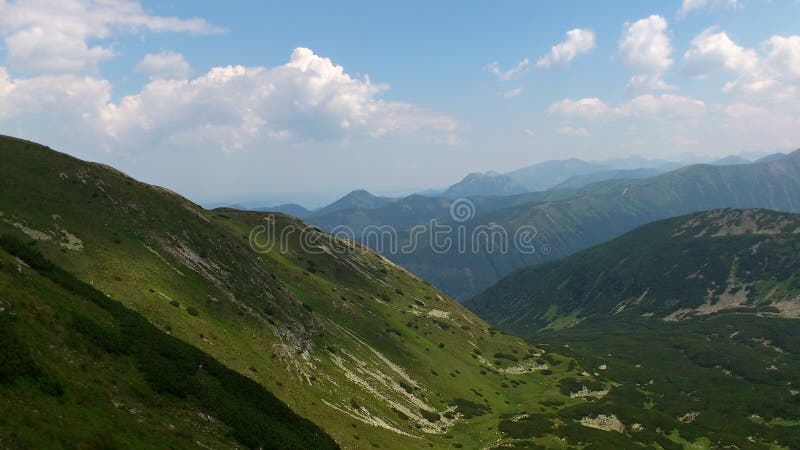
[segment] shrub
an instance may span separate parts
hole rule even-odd
[[[462,398],[455,398],[454,402],[458,412],[459,412],[467,419],[483,415],[491,412],[491,409],[487,406],[482,405]]]

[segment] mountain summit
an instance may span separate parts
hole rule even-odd
[[[454,198],[485,195],[490,196],[504,196],[522,193],[528,191],[525,187],[510,176],[498,173],[493,171],[482,173],[472,173],[467,175],[464,179],[448,188],[442,195],[448,198]]]

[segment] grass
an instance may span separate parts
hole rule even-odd
[[[102,447],[195,446],[195,441],[214,446],[229,446],[236,442],[252,448],[336,448],[334,441],[312,423],[299,417],[273,396],[251,380],[225,367],[208,355],[157,329],[142,317],[47,261],[29,245],[7,234],[0,237],[0,283],[8,302],[0,319],[1,354],[0,389],[4,394],[0,406],[4,419],[0,425],[0,444],[27,447],[54,447],[66,444],[96,448]],[[19,401],[35,407],[11,414]],[[60,426],[51,426],[55,417]]]

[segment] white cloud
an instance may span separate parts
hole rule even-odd
[[[514,98],[517,97],[523,93],[524,89],[524,87],[520,86],[519,87],[513,88],[508,90],[501,93],[501,96],[506,99]]]
[[[701,78],[720,70],[725,70],[734,74],[738,77],[723,86],[723,91],[731,93],[741,93],[760,100],[776,99],[781,100],[795,99],[798,93],[798,82],[800,82],[800,36],[773,36],[761,44],[761,54],[754,49],[746,48],[737,44],[723,31],[718,31],[714,28],[709,28],[694,38],[689,49],[683,55],[684,67],[683,72],[690,76]]]
[[[766,59],[766,63],[770,68],[782,81],[789,82],[796,82],[800,81],[800,35],[787,36],[789,37],[777,36],[773,36],[764,44],[767,52]]]
[[[146,54],[143,58],[134,68],[135,72],[145,73],[152,79],[185,79],[189,76],[190,68],[189,64],[181,54],[169,51],[164,51],[154,54]]]
[[[92,131],[99,140],[120,147],[134,148],[147,144],[160,147],[164,145],[186,148],[235,150],[277,139],[293,142],[320,141],[337,141],[375,137],[398,133],[418,134],[437,142],[456,143],[458,123],[449,116],[424,110],[408,103],[381,100],[378,95],[388,89],[388,85],[371,83],[368,77],[352,78],[343,68],[305,48],[296,48],[288,63],[272,68],[233,66],[217,67],[194,79],[153,79],[137,94],[126,96],[116,103],[110,101],[111,86],[107,81],[70,74],[40,76],[24,79],[12,79],[5,70],[0,70],[0,120],[18,118],[30,113],[43,114],[60,123],[63,116],[83,124],[73,129]]]
[[[565,67],[578,55],[589,51],[595,47],[595,35],[591,30],[585,29],[572,29],[567,32],[567,40],[557,44],[552,47],[550,53],[539,58],[536,63],[537,67],[549,68],[556,67]]]
[[[744,48],[733,42],[725,32],[719,32],[713,27],[704,31],[692,40],[690,49],[683,54],[684,65],[683,72],[687,75],[695,77],[704,77],[713,72],[723,68],[737,72],[751,72],[758,66],[758,56],[754,50]]]
[[[67,120],[81,121],[85,118],[88,122],[97,120],[99,112],[110,98],[111,86],[107,81],[88,77],[80,77],[68,74],[62,75],[49,75],[26,79],[12,79],[4,68],[0,66],[0,120],[32,113],[46,112]]]
[[[567,136],[582,137],[588,136],[589,132],[586,128],[577,128],[567,125],[560,127],[557,131],[558,134]]]
[[[91,73],[96,72],[98,63],[113,57],[114,51],[111,46],[102,44],[90,45],[88,41],[107,39],[118,33],[135,33],[145,30],[156,32],[180,32],[196,34],[218,33],[224,31],[200,18],[185,19],[152,15],[146,12],[138,2],[130,0],[0,0],[0,35],[4,39],[7,52],[7,63],[11,69],[27,72],[56,72]]]
[[[585,98],[577,100],[572,100],[567,98],[558,102],[551,104],[548,110],[548,114],[564,117],[578,117],[590,120],[600,119],[609,117],[613,113],[612,109],[598,98]]]
[[[628,102],[621,105],[618,109],[618,113],[623,116],[652,117],[666,118],[696,116],[702,114],[706,111],[706,106],[704,102],[700,100],[688,97],[669,94],[654,95],[650,94],[647,94],[636,97]]]
[[[619,43],[619,52],[624,63],[636,73],[629,82],[629,86],[636,89],[667,89],[672,88],[663,81],[663,74],[672,64],[671,54],[672,49],[667,32],[668,25],[666,19],[659,15],[652,15],[632,23],[625,23],[623,35]]]
[[[507,81],[515,79],[521,76],[527,69],[530,63],[528,58],[524,58],[514,67],[505,71],[501,70],[498,62],[491,62],[484,67],[485,70],[496,77],[500,81]]]
[[[525,134],[529,137],[533,137],[535,136],[535,132],[532,130],[528,128],[527,128],[523,130],[524,134]]]
[[[653,95],[645,93],[615,107],[610,106],[597,98],[585,98],[577,100],[565,99],[551,105],[548,110],[549,115],[565,118],[592,120],[605,120],[628,117],[661,118],[670,118],[696,116],[702,114],[707,110],[704,102],[693,98],[668,94]]]
[[[738,6],[738,0],[683,0],[681,7],[678,12],[678,16],[682,18],[686,16],[690,11],[709,8],[713,10],[719,10],[727,8],[734,9]]]

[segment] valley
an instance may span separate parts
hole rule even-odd
[[[4,255],[4,332],[34,355],[44,351],[42,340],[22,331],[54,323],[65,333],[87,333],[69,323],[109,314],[76,305],[47,281],[49,270],[71,276],[125,327],[125,320],[145,320],[152,333],[207,355],[208,361],[190,372],[207,370],[209,364],[256,383],[261,396],[270,396],[312,422],[344,448],[507,447],[659,444],[662,448],[679,448],[686,443],[735,442],[741,434],[716,427],[720,418],[706,413],[697,421],[680,418],[702,408],[684,402],[707,401],[708,381],[653,387],[644,378],[673,371],[648,353],[624,345],[632,339],[646,339],[660,355],[678,351],[700,380],[709,379],[708,371],[754,384],[762,398],[787,402],[782,409],[756,408],[746,423],[760,442],[775,441],[791,446],[784,431],[793,429],[796,376],[790,325],[796,315],[796,252],[789,251],[800,227],[797,216],[762,210],[718,210],[655,223],[583,253],[518,272],[463,306],[421,279],[359,243],[334,237],[283,214],[220,209],[207,211],[169,191],[142,184],[109,167],[86,163],[23,140],[2,138],[0,154],[15,169],[4,171],[0,229],[8,243]],[[189,417],[221,416],[215,428],[193,419],[159,430],[179,444],[187,435],[221,448],[252,437],[237,434],[235,422],[209,404],[156,388],[152,401],[138,395],[95,406],[101,410],[130,404],[156,422],[160,413],[146,405],[170,405]],[[100,358],[115,362],[119,349],[90,340],[102,350],[88,353],[80,375],[58,358],[35,356],[37,370],[6,377],[4,409],[13,398],[43,401],[41,372],[71,397],[78,387],[65,382],[67,373],[71,379],[120,377],[121,361],[102,373]],[[112,439],[90,424],[71,434],[32,437],[30,425],[6,421],[4,443]],[[122,427],[130,427],[130,443],[147,438],[126,415],[115,414]],[[659,255],[678,267],[671,280],[656,270],[664,266],[649,255]],[[74,338],[50,336],[56,347],[75,353]],[[659,405],[661,413],[641,418],[640,402]],[[699,394],[672,405],[656,399],[691,392]],[[730,391],[715,401],[744,402],[732,395],[743,381],[731,382]],[[701,336],[720,336],[730,335],[705,351]],[[589,267],[568,268],[572,262],[604,268],[594,281]],[[31,307],[42,308],[53,311],[50,319],[28,314]],[[606,328],[627,322],[623,336]],[[780,378],[763,378],[773,367],[780,368]],[[131,334],[122,340],[137,349],[137,338]],[[38,263],[39,252],[58,266]],[[646,277],[647,260],[653,263],[652,281]],[[109,310],[106,295],[122,303]],[[557,279],[569,273],[581,275],[566,282]],[[262,416],[255,410],[246,416],[252,421]],[[758,355],[758,349],[774,349],[770,355]],[[762,371],[746,368],[756,360]],[[599,284],[604,290],[579,291]],[[564,303],[542,303],[537,296]],[[65,403],[52,414],[66,414]],[[723,364],[710,365],[715,353]],[[781,326],[769,332],[768,320]],[[699,323],[714,323],[713,333]],[[621,261],[612,273],[610,261]],[[492,328],[469,309],[490,321]]]
[[[576,402],[555,389],[561,379],[579,368],[556,352],[495,331],[456,302],[384,258],[360,246],[320,239],[326,236],[288,216],[230,210],[206,211],[173,193],[137,182],[110,168],[80,161],[26,141],[3,137],[0,152],[9,169],[3,173],[0,231],[27,241],[56,264],[145,317],[155,327],[203,351],[227,367],[259,383],[298,414],[318,424],[343,447],[358,447],[363,443],[388,448],[458,444],[473,448],[504,438],[495,432],[500,415],[521,407],[534,408],[552,401],[564,406]],[[271,220],[279,231],[288,228],[305,232],[292,234],[291,240],[266,252],[256,252],[249,242],[250,229]],[[515,355],[495,359],[491,355]]]
[[[521,251],[517,246],[509,246],[508,253],[493,251],[485,243],[477,251],[439,252],[433,250],[430,232],[415,236],[413,251],[383,251],[386,256],[461,301],[477,294],[513,271],[539,262],[557,259],[616,237],[641,225],[657,220],[698,211],[719,208],[747,208],[760,207],[789,212],[800,212],[800,151],[781,158],[747,164],[729,165],[693,165],[651,177],[601,181],[581,187],[497,197],[470,197],[473,215],[463,222],[454,221],[450,210],[453,200],[414,196],[373,208],[353,208],[310,218],[309,222],[329,231],[345,227],[357,239],[368,235],[365,230],[387,227],[398,232],[398,249],[406,246],[411,238],[409,232],[414,226],[428,226],[433,219],[440,223],[463,227],[465,236],[471,236],[485,226],[499,227],[510,234],[524,226],[536,230],[531,242],[537,250],[532,252]]]

